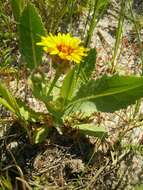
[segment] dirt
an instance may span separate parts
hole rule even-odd
[[[9,129],[5,135],[1,145],[2,154],[1,163],[1,175],[5,173],[6,169],[11,179],[13,184],[20,189],[26,188],[16,179],[25,177],[24,178],[27,182],[33,189],[37,187],[37,189],[41,190],[58,189],[93,189],[97,190],[122,189],[132,189],[128,187],[132,187],[129,178],[129,172],[133,172],[133,159],[134,155],[132,152],[128,152],[124,153],[120,150],[117,157],[122,156],[121,158],[113,162],[112,156],[116,157],[110,153],[115,151],[110,146],[105,150],[104,146],[110,144],[107,142],[101,143],[102,147],[97,147],[97,139],[91,139],[84,136],[79,136],[79,138],[69,135],[59,135],[55,130],[52,134],[51,137],[41,144],[33,145],[29,144],[24,134],[22,136],[22,131],[17,132],[17,124],[13,124]]]

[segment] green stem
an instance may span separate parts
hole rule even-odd
[[[89,46],[89,45],[91,41],[92,36],[95,28],[100,19],[103,15],[106,9],[108,4],[109,4],[109,0],[105,0],[103,3],[99,0],[95,0],[94,2],[94,6],[93,4],[94,8],[92,18],[91,23],[89,27],[89,28],[85,42],[85,45],[86,47]]]
[[[96,13],[98,1],[99,0],[95,0],[94,7],[94,9],[91,22],[87,36],[85,43],[85,46],[88,46],[90,43],[93,32],[96,25]]]
[[[89,8],[88,13],[86,19],[86,20],[83,31],[82,38],[85,36],[87,27],[89,22],[92,9],[92,4],[91,0],[89,2]]]
[[[59,72],[57,72],[56,71],[55,76],[52,82],[48,91],[47,96],[49,96],[53,89],[56,83],[60,76]]]
[[[112,62],[112,66],[111,71],[113,73],[115,69],[116,65],[116,61],[120,45],[122,36],[123,28],[125,13],[125,0],[122,0],[121,2],[121,6],[120,11],[118,25],[116,35],[116,40],[114,50]]]

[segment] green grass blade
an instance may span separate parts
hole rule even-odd
[[[1,104],[14,113],[18,116],[20,114],[19,112],[19,108],[17,104],[16,99],[14,97],[7,89],[3,84],[0,84],[0,97],[1,95],[0,102]]]
[[[126,3],[125,5],[125,0],[122,0],[121,2],[120,15],[119,13],[118,26],[116,32],[116,39],[114,49],[112,63],[111,62],[112,66],[112,69],[111,67],[112,72],[114,72],[116,65],[116,60],[118,53],[121,41],[123,29],[124,20],[125,16],[125,7]]]
[[[91,21],[87,35],[85,42],[85,46],[89,46],[94,30],[101,17],[106,9],[109,2],[109,0],[95,0],[94,3],[94,8]]]

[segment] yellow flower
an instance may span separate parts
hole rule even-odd
[[[73,37],[68,33],[69,34],[64,34],[58,33],[58,35],[52,35],[51,33],[46,37],[42,36],[41,38],[41,42],[37,43],[37,45],[43,46],[43,50],[48,53],[52,56],[56,55],[57,56],[61,59],[64,60],[72,61],[76,63],[80,63],[83,57],[87,55],[87,49],[80,45],[81,44],[81,40],[75,37]]]

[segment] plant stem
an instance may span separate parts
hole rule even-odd
[[[92,5],[93,5],[91,1],[91,0],[89,2],[89,8],[88,13],[86,19],[86,20],[83,31],[82,38],[85,36],[86,30],[90,19],[90,15],[92,10]]]
[[[95,27],[96,25],[96,12],[97,8],[98,0],[95,0],[94,7],[94,9],[91,22],[88,33],[86,38],[85,45],[86,46],[88,46],[91,40],[92,35]]]
[[[121,0],[121,5],[119,17],[117,30],[116,33],[116,40],[114,50],[112,62],[111,65],[112,63],[111,69],[111,73],[113,73],[115,69],[116,65],[116,60],[119,49],[120,44],[122,36],[123,28],[125,13],[125,0]]]
[[[60,74],[61,73],[57,72],[56,71],[55,76],[52,82],[48,91],[47,96],[49,96],[53,89],[56,83],[60,76]]]
[[[94,30],[97,24],[104,13],[105,9],[106,10],[108,3],[109,5],[109,0],[104,0],[103,2],[100,0],[95,0],[94,2],[94,6],[93,4],[94,8],[92,18],[91,23],[89,27],[89,28],[85,42],[85,45],[86,47],[89,46]],[[91,4],[92,6],[92,3]],[[90,12],[89,13],[90,15]]]
[[[72,4],[70,6],[70,10],[68,11],[69,13],[69,18],[68,16],[69,24],[69,32],[70,30],[72,34],[73,24],[73,19],[74,9],[74,5],[75,5],[77,0],[72,0],[70,4]]]

